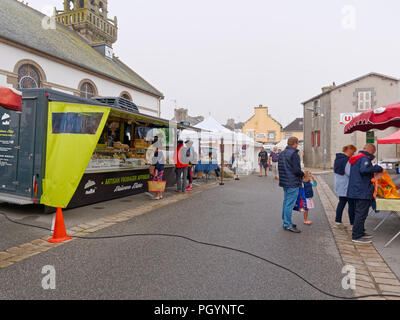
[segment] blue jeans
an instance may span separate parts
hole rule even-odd
[[[292,215],[293,209],[296,203],[299,193],[299,188],[284,188],[284,197],[283,206],[282,217],[285,229],[286,228],[292,226]]]

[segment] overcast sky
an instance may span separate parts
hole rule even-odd
[[[284,125],[302,115],[302,102],[320,93],[321,87],[335,82],[339,84],[373,71],[400,78],[400,2],[396,0],[349,0],[345,1],[297,0],[275,1],[259,0],[109,0],[109,17],[117,16],[119,21],[119,40],[114,46],[115,54],[165,95],[162,105],[162,118],[172,118],[176,99],[178,107],[188,108],[191,116],[202,115],[207,117],[210,113],[223,124],[231,117],[238,121],[245,121],[252,116],[254,106],[261,104],[269,106],[270,114]],[[30,0],[29,4],[39,10],[48,5],[62,9],[63,0]]]

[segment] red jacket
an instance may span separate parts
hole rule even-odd
[[[181,162],[182,157],[181,150],[183,147],[183,143],[182,145],[178,145],[176,152],[175,150],[174,158],[175,166],[178,168],[184,168],[189,166],[189,163],[185,164]]]

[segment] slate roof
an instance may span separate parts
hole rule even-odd
[[[400,80],[398,79],[393,77],[378,73],[374,72],[372,72],[357,78],[349,81],[342,84],[333,86],[328,90],[319,94],[308,100],[302,103],[304,105],[313,100],[314,100],[318,99],[327,94],[342,87],[346,86],[353,83],[354,82],[361,80],[365,78],[373,76],[397,82]]]
[[[49,29],[47,30],[42,27],[42,21],[45,15],[40,12],[15,0],[0,0],[0,37],[4,38],[10,41],[42,52],[93,72],[124,83],[129,86],[133,86],[155,96],[163,98],[163,94],[146,81],[117,58],[109,59],[105,57],[90,46],[85,39],[71,29],[58,23],[55,30]]]
[[[244,123],[242,122],[238,122],[240,123],[235,123],[234,126],[234,128],[226,124],[227,125],[222,125],[226,128],[230,130],[239,130],[243,129]]]
[[[281,131],[285,132],[302,132],[304,128],[304,119],[302,118],[298,118],[296,119]]]

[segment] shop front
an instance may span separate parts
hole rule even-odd
[[[149,170],[152,154],[152,144],[157,138],[162,144],[160,151],[164,153],[166,162],[163,180],[167,182],[167,187],[171,187],[176,183],[175,168],[173,161],[173,154],[176,143],[177,129],[169,127],[168,121],[137,114],[112,110],[111,111],[97,145],[82,178],[68,207],[74,207],[117,198],[148,192],[147,182],[152,178]]]
[[[2,145],[0,149],[0,201],[21,204],[37,203],[49,207],[73,208],[148,191],[147,183],[151,178],[149,167],[155,150],[153,143],[156,139],[163,145],[157,149],[165,154],[165,171],[163,180],[167,182],[167,187],[175,184],[173,153],[175,149],[178,131],[183,129],[198,130],[180,124],[171,126],[168,120],[140,114],[134,104],[126,100],[116,103],[109,104],[103,99],[88,100],[47,89],[30,89],[23,92],[21,110],[12,110],[0,104],[0,116],[6,118],[2,123]]]

